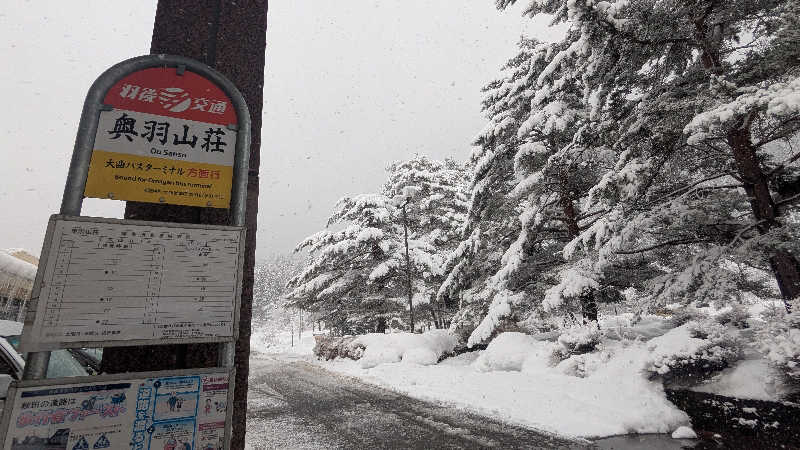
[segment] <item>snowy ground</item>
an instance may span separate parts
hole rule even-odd
[[[498,357],[490,350],[464,354],[435,365],[425,366],[400,362],[383,364],[365,370],[358,361],[341,359],[319,363],[326,369],[356,377],[419,399],[440,401],[459,406],[513,423],[572,437],[593,437],[632,433],[668,433],[688,423],[688,418],[665,399],[660,387],[641,378],[625,377],[626,364],[633,364],[642,348],[630,349],[630,355],[620,359],[620,366],[611,368],[593,377],[583,378],[567,376],[542,364],[526,363],[524,370],[513,370],[508,358]],[[493,364],[507,370],[492,370]]]
[[[509,348],[519,348],[518,342],[508,342],[496,351],[490,347],[487,351],[467,353],[435,365],[423,365],[406,361],[381,363],[368,351],[361,360],[338,359],[331,361],[317,361],[312,354],[314,338],[309,335],[294,346],[277,345],[267,346],[254,342],[253,347],[262,353],[294,353],[331,371],[354,377],[418,399],[441,402],[497,418],[512,423],[571,437],[592,437],[631,433],[667,433],[689,423],[687,417],[667,401],[658,385],[646,382],[643,378],[619,380],[626,368],[625,364],[594,378],[582,378],[567,376],[543,365],[535,366],[531,361],[521,372],[522,353],[509,354]],[[372,352],[390,359],[397,353],[386,344]],[[642,347],[629,349],[631,363],[641,360]],[[552,343],[541,343],[543,347]]]
[[[523,335],[509,334],[485,351],[468,353],[448,359],[437,365],[422,365],[406,361],[378,363],[374,354],[392,359],[394,352],[389,344],[370,346],[361,361],[342,359],[315,362],[326,369],[360,379],[419,399],[443,402],[465,408],[513,423],[572,437],[593,437],[632,433],[668,433],[688,423],[688,418],[665,399],[663,392],[657,384],[648,382],[642,377],[626,377],[625,373],[630,371],[629,365],[641,362],[645,350],[643,344],[625,350],[626,356],[618,358],[620,363],[593,377],[583,378],[568,376],[546,364],[552,343],[532,340]],[[298,346],[288,349],[294,353],[311,355],[314,337],[308,337]],[[272,347],[272,351],[285,351],[286,347]]]
[[[274,449],[374,450],[379,449],[463,449],[486,448],[520,449],[582,448],[586,442],[566,440],[533,430],[514,426],[457,408],[418,400],[362,382],[357,379],[332,373],[298,355],[253,353],[251,358],[250,387],[248,398],[247,448],[251,450]],[[641,447],[615,446],[620,449]]]
[[[264,345],[264,334],[255,333],[252,347],[262,353],[291,353],[330,371],[353,377],[422,400],[435,401],[528,427],[574,438],[590,438],[635,433],[672,433],[690,424],[688,417],[666,399],[660,380],[652,376],[672,371],[680,359],[702,354],[711,358],[725,356],[728,331],[715,336],[713,323],[695,321],[676,327],[664,318],[649,316],[631,326],[630,317],[621,315],[604,321],[602,343],[591,353],[571,355],[559,361],[553,359],[553,352],[564,346],[564,342],[553,342],[553,336],[531,336],[518,333],[505,333],[494,339],[487,350],[462,354],[435,365],[436,357],[454,346],[456,342],[440,331],[426,335],[367,335],[358,339],[366,347],[359,361],[341,358],[330,361],[318,361],[312,354],[314,339],[308,331],[298,343],[296,335],[293,346],[287,345],[288,334],[279,338],[271,337],[272,345]],[[746,352],[743,360],[694,389],[701,391],[752,399],[774,400],[781,392],[770,366],[756,355]],[[579,344],[588,337],[580,330],[560,339],[570,345]],[[696,338],[697,327],[710,327],[711,338]],[[682,429],[675,436],[687,436],[686,430]]]
[[[307,330],[303,331],[299,333],[293,332],[266,333],[264,330],[254,329],[251,336],[251,348],[256,351],[263,353],[283,353],[307,355],[311,355],[315,343],[312,332]]]

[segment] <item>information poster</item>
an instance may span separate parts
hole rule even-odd
[[[194,227],[112,220],[55,216],[50,222],[43,257],[41,282],[33,288],[38,299],[32,325],[27,320],[21,344],[24,351],[38,351],[72,345],[98,343],[94,346],[132,345],[132,341],[148,341],[152,343],[230,340],[234,337],[234,322],[241,282],[241,256],[243,249],[243,229],[234,227]]]
[[[13,450],[78,450],[101,449],[170,450],[222,450],[225,444],[225,424],[228,419],[229,374],[221,371],[215,372],[137,379],[99,380],[70,384],[69,379],[49,380],[50,385],[19,387],[10,392],[4,417],[8,427],[3,448]]]

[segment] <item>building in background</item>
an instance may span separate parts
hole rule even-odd
[[[39,260],[33,255],[23,249],[10,249],[4,251],[0,250],[0,319],[22,321],[30,298]]]

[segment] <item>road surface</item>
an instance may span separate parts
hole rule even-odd
[[[278,449],[295,450],[326,449],[476,449],[480,448],[519,449],[588,448],[625,450],[631,449],[670,450],[689,448],[718,448],[696,441],[671,439],[669,435],[635,435],[612,437],[591,442],[585,441],[578,442],[515,426],[458,409],[417,400],[328,371],[293,355],[267,355],[254,353],[251,357],[247,431],[248,450]]]
[[[450,407],[445,407],[420,401],[329,372],[299,358],[281,355],[254,355],[251,359],[248,416],[247,446],[253,450],[274,449],[461,449],[488,448],[510,449],[563,448],[582,448],[581,444],[527,429],[512,426]]]

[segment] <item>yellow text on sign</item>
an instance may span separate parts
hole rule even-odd
[[[229,208],[233,169],[229,166],[204,163],[179,161],[168,159],[103,151],[95,149],[92,156],[84,194],[87,197],[133,201],[219,208]]]

